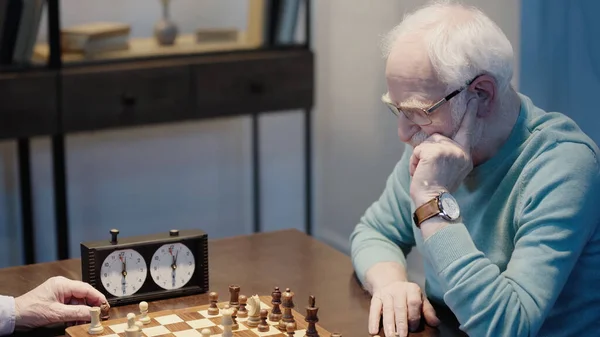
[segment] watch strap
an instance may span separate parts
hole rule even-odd
[[[436,197],[416,209],[413,215],[413,219],[417,227],[420,228],[421,223],[431,218],[440,214],[441,212],[438,202],[439,202],[439,197]]]

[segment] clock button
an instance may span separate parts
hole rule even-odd
[[[111,239],[111,243],[115,244],[119,241],[117,241],[117,237],[119,233],[119,230],[115,229],[111,229],[110,232],[112,237]]]
[[[170,236],[178,236],[179,234],[179,230],[173,229],[174,230],[170,230]]]

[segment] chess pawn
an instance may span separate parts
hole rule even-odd
[[[139,327],[134,324],[134,326],[125,329],[125,337],[140,337],[141,335],[141,331]]]
[[[94,335],[103,333],[104,329],[100,321],[100,307],[92,307],[91,309],[90,307],[91,321],[88,333]]]
[[[237,308],[233,307],[232,310],[232,330],[237,330],[239,329],[239,325],[236,318],[237,318],[237,312],[238,312]]]
[[[330,337],[342,337],[342,334],[337,332],[335,332],[331,334]],[[377,335],[375,336],[373,337],[380,337]]]
[[[201,330],[201,333],[202,337],[210,337],[211,335],[211,330],[209,329],[205,328]]]
[[[233,323],[232,318],[232,311],[229,306],[230,305],[226,304],[223,309],[222,313],[222,317],[221,324],[223,328],[222,337],[233,337],[232,328]]]
[[[140,315],[139,321],[143,323],[145,326],[145,324],[149,324],[151,322],[151,318],[148,315],[148,303],[144,301],[143,301],[139,303]]]
[[[144,323],[143,323],[140,321],[136,321],[135,323],[135,327],[136,325],[140,330],[140,332],[143,328]]]
[[[258,331],[261,332],[268,332],[270,328],[270,327],[267,321],[268,312],[266,309],[262,309],[260,312],[260,322],[258,326]]]
[[[294,334],[296,329],[296,325],[292,323],[288,323],[287,325],[286,323],[286,329],[288,337],[294,337]]]
[[[280,309],[281,299],[281,293],[279,289],[279,287],[275,287],[273,292],[272,293],[272,299],[271,303],[273,306],[270,314],[269,315],[269,320],[273,322],[278,322],[282,319],[282,314]]]
[[[218,298],[218,294],[215,292],[211,292],[210,291],[209,296],[210,305],[207,311],[209,315],[218,315],[219,313],[219,309],[217,306]]]
[[[240,295],[239,298],[239,309],[237,313],[237,317],[241,318],[245,318],[248,317],[248,312],[246,308],[247,301],[247,297],[244,295]]]

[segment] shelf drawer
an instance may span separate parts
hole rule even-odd
[[[202,63],[193,65],[194,84],[196,109],[195,113],[200,117],[222,116],[255,113],[289,109],[310,108],[313,104],[313,54],[304,50],[303,52],[287,52],[250,55],[244,58],[224,59],[218,62]]]
[[[0,139],[48,135],[55,133],[57,129],[56,77],[57,73],[46,73],[26,74],[8,74],[0,76]]]
[[[63,82],[63,125],[67,132],[131,126],[181,120],[189,116],[190,110],[191,73],[189,66],[180,66],[156,67],[141,67],[133,68],[125,66],[107,67],[83,71],[79,70],[65,72]]]

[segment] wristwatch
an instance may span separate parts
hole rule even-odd
[[[453,221],[459,218],[460,214],[460,210],[456,200],[449,192],[441,192],[440,194],[426,203],[416,209],[413,215],[413,219],[417,227],[420,227],[421,223],[435,216],[440,216],[449,221]]]

